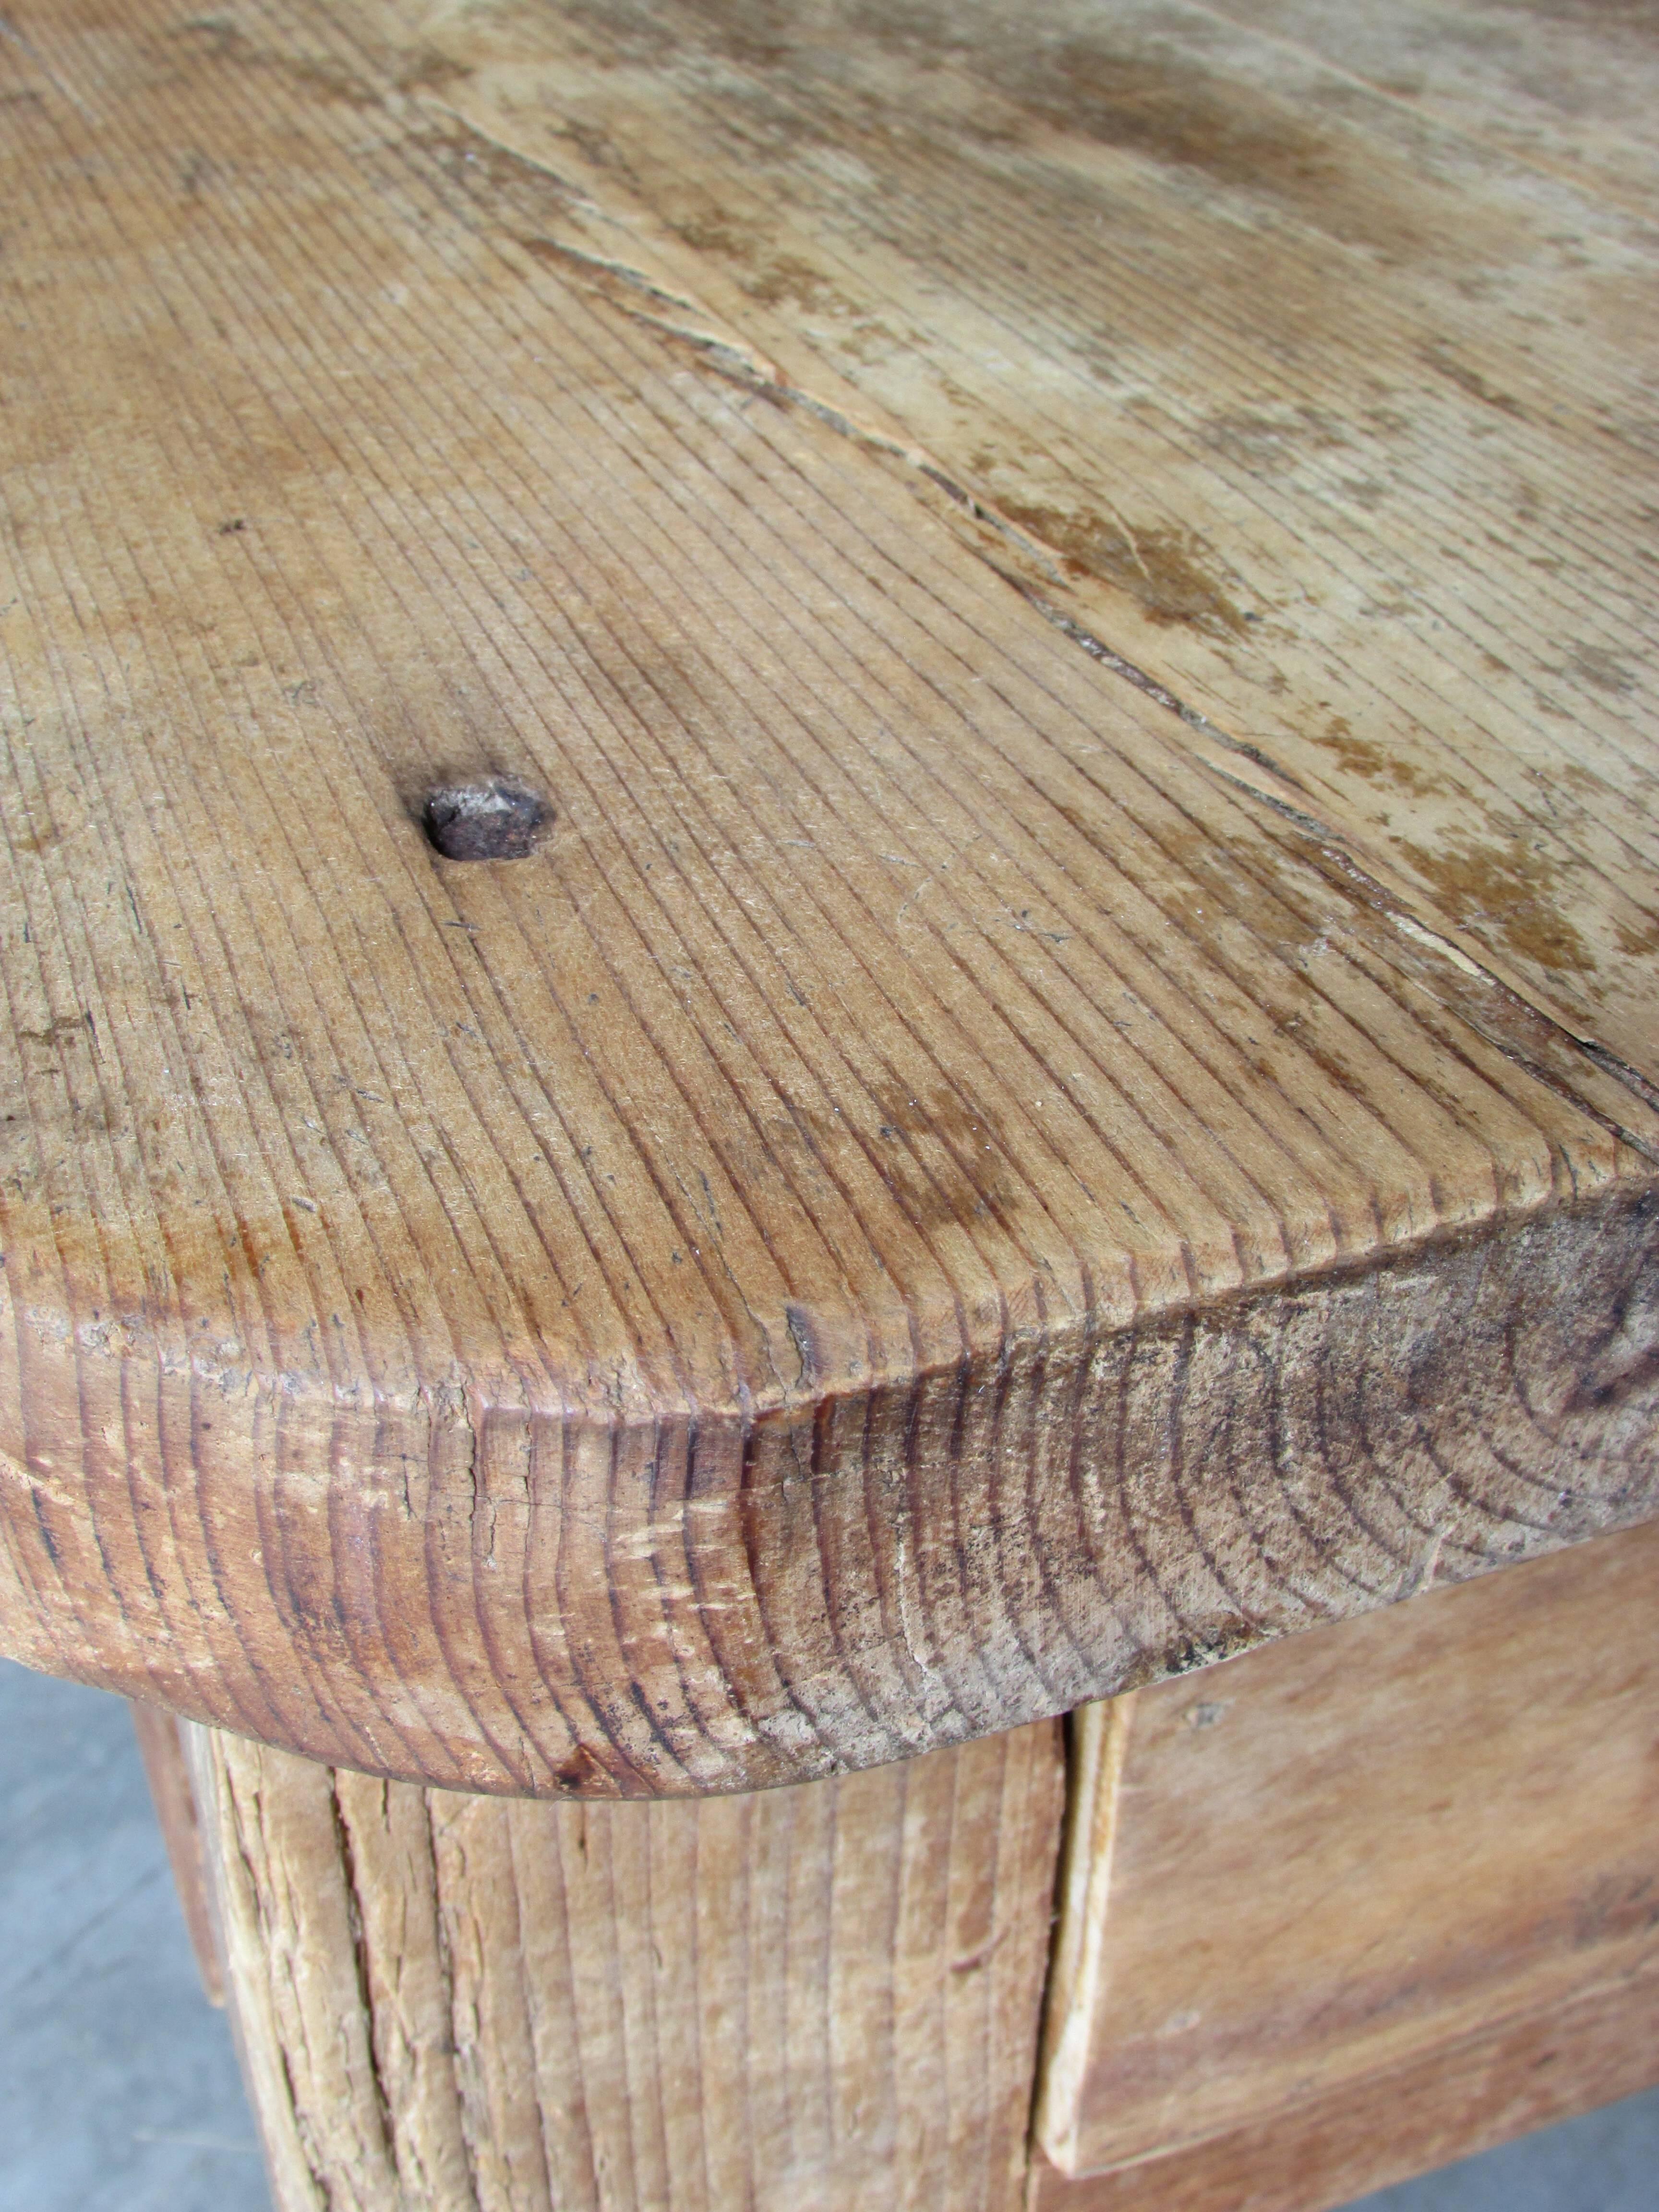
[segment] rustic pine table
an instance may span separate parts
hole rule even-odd
[[[1659,2075],[1659,20],[1649,5],[1299,0],[9,0],[0,27],[0,444],[6,538],[0,601],[0,1641],[21,1660],[132,1695],[205,1964],[228,1987],[281,2212],[1307,2212]]]

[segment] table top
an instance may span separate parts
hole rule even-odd
[[[1659,907],[1653,678],[1659,556],[1659,37],[1646,13],[1293,1],[246,0],[197,15],[156,0],[20,0],[0,27],[5,559],[0,586],[0,1641],[18,1656],[341,1764],[478,1790],[700,1792],[800,1779],[1011,1725],[1653,1512]],[[509,793],[460,848],[441,830],[453,792]]]

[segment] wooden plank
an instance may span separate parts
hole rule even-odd
[[[1200,2144],[1098,2176],[1072,2179],[1037,2154],[1033,2161],[1028,2212],[1322,2212],[1644,2087],[1659,2080],[1659,1978],[1649,1973],[1593,1991],[1539,2016],[1509,2019]]]
[[[1528,155],[1549,96],[1516,89],[1561,63],[1563,106],[1622,78],[1621,119],[1659,78],[1651,16],[1599,9],[1515,30],[1515,9],[1443,10],[1382,0],[1356,11],[1283,0],[1221,9],[1167,0],[908,0],[902,9],[806,0],[738,10],[690,0],[627,0],[574,10],[388,0],[354,51],[382,73],[427,73],[430,105],[550,167],[571,189],[546,241],[587,255],[613,289],[634,270],[642,313],[708,331],[765,362],[769,375],[932,465],[1026,544],[987,532],[987,554],[1164,687],[1232,746],[1231,771],[1297,805],[1554,1018],[1659,1079],[1653,829],[1653,361],[1659,351],[1650,153],[1635,158],[1621,202],[1567,157],[1542,171]],[[1356,71],[1367,36],[1402,65],[1423,46],[1461,62],[1444,98],[1414,104]],[[1477,126],[1507,115],[1520,150]],[[1583,114],[1560,137],[1603,143]]]
[[[210,1732],[193,1731],[247,2074],[267,2141],[278,2212],[853,2212],[876,2202],[964,2212],[1012,2212],[1020,2203],[1064,1778],[1058,1725],[1048,1723],[878,1772],[747,1798],[623,1807],[568,1807],[466,1798],[340,1773]]]
[[[225,1994],[207,1893],[199,1825],[177,1717],[134,1700],[129,1708],[184,1918],[204,1992],[211,2004],[223,2006]]]
[[[1634,215],[1648,213],[1659,178],[1659,50],[1651,9],[1644,5],[1530,6],[1463,0],[1453,9],[1421,0],[1220,0],[1218,13],[1310,50],[1376,92],[1425,112],[1447,130],[1495,145],[1514,161],[1553,171],[1583,190],[1613,199]]]
[[[1207,2203],[1230,2143],[1314,2141],[1313,2164],[1352,2193],[1498,2136],[1511,2112],[1576,2109],[1659,2073],[1651,2048],[1597,2075],[1618,2021],[1652,2020],[1659,1983],[1659,1785],[1652,1750],[1659,1713],[1659,1531],[1650,1527],[1255,1654],[1190,1682],[1167,1682],[1087,1717],[1036,2130],[1050,2160],[1064,2172],[1133,2172],[1207,2143],[1214,2151],[1171,2162],[1170,2204]],[[1411,2084],[1396,2142],[1374,2139],[1400,2084]],[[1559,2093],[1534,2081],[1543,2048],[1564,2054]],[[1245,2168],[1277,2205],[1253,2151]],[[1286,2207],[1305,2199],[1283,2178]]]
[[[718,21],[606,9],[438,12],[281,0],[184,21],[156,0],[27,0],[3,44],[9,295],[0,1035],[0,1635],[12,1652],[346,1767],[508,1793],[690,1794],[816,1777],[955,1741],[1650,1514],[1656,1112],[1637,1060],[1652,1012],[1640,705],[1620,689],[1639,472],[1625,434],[1650,246],[1520,204],[1496,168],[1446,177],[1350,119],[1267,188],[1049,118],[1042,39],[1014,139],[976,124],[1006,47],[994,15],[915,16],[916,52],[831,11],[808,68],[790,24],[728,53]],[[1333,328],[1380,383],[1388,542],[1296,477],[1248,592],[1223,537],[1274,470],[1204,442],[1185,338],[1123,356],[1209,457],[1130,497],[1146,409],[1102,398],[1058,314],[1054,255],[1089,248],[1079,293],[1151,328],[1168,307],[1268,315],[1223,412]],[[930,451],[996,450],[975,480],[1012,512],[1072,499],[1005,410],[1029,384],[1066,431],[1078,516],[1114,484],[1139,553],[1045,563],[928,473]],[[492,774],[538,787],[553,835],[510,863],[445,860],[421,826],[432,787]],[[1511,937],[1437,903],[1445,856],[1537,834],[1535,922]],[[1327,698],[1363,750],[1400,726],[1401,775],[1278,775],[1259,745]],[[903,305],[890,325],[789,277],[807,165],[812,207]],[[1498,548],[1471,537],[1492,472],[1527,468],[1545,518]],[[1111,607],[1111,635],[1232,721],[1194,721],[1067,622]],[[747,261],[663,183],[672,165],[730,191]],[[1528,566],[1573,500],[1601,519],[1583,565]],[[1562,723],[1534,710],[1537,655],[1583,648]],[[1478,395],[1519,367],[1511,313],[1544,313],[1515,412]],[[1269,63],[1247,40],[1203,64],[1247,88]],[[1443,365],[1420,288],[1468,314]],[[1024,257],[1033,233],[1018,313],[983,290]],[[1188,599],[1146,597],[1150,547]],[[1315,471],[1372,463],[1313,440]],[[1275,78],[1263,114],[1317,90]],[[836,118],[870,99],[861,152]],[[1223,563],[1187,546],[1201,512]]]

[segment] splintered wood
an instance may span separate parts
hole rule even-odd
[[[615,1808],[501,1803],[351,1776],[204,1731],[194,1732],[238,2022],[281,2212],[860,2212],[878,2203],[914,2212],[1016,2212],[1021,2200],[1062,1776],[1058,1728],[1050,1723],[879,1772],[746,1798]]]
[[[332,1764],[460,1790],[644,1796],[759,1787],[920,1753],[1644,1517],[1652,1511],[1659,1010],[1652,714],[1654,238],[1607,179],[1641,170],[1647,139],[1587,101],[1550,156],[1449,125],[1430,62],[1420,99],[1367,81],[1364,31],[1261,0],[1261,27],[1176,3],[483,0],[20,0],[0,40],[8,325],[0,777],[0,1637],[13,1653]],[[521,792],[510,858],[446,858],[428,836],[434,793]]]

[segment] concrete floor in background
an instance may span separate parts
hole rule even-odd
[[[40,1677],[0,1660],[0,2212],[269,2212],[269,2197],[224,2017],[201,1994],[125,1707],[106,1694]],[[1659,2091],[1654,2091],[1367,2199],[1352,2212],[1656,2212],[1659,2205]]]

